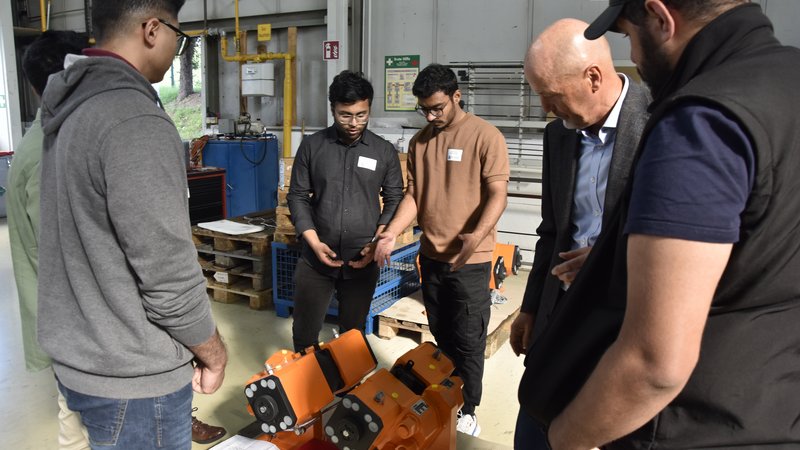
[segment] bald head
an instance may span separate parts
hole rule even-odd
[[[612,109],[620,95],[623,84],[614,67],[609,44],[604,37],[591,41],[584,38],[584,32],[589,24],[576,19],[562,19],[549,26],[531,45],[526,55],[524,68],[526,77],[532,88],[540,97],[544,111],[562,119],[567,127],[574,128],[588,128],[601,126],[604,119]]]
[[[588,23],[575,19],[563,19],[554,23],[541,33],[528,50],[525,61],[525,71],[543,78],[558,78],[579,75],[588,67],[592,65],[597,65],[603,70],[614,71],[610,48],[607,40],[603,37],[592,41],[584,39],[583,35]]]

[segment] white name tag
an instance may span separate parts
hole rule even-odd
[[[363,168],[370,169],[368,170],[374,171],[376,170],[377,162],[375,159],[370,158],[362,156],[359,156],[358,163],[358,167]]]
[[[462,159],[463,150],[461,149],[448,149],[447,157],[447,161],[455,161],[460,162]]]

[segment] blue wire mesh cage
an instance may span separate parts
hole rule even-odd
[[[419,248],[419,242],[415,242],[397,249],[393,252],[391,258],[391,263],[381,269],[367,320],[365,332],[370,335],[376,328],[376,316],[400,299],[412,293],[420,288],[420,281],[416,263],[416,259]],[[293,308],[294,280],[295,267],[300,256],[301,246],[272,242],[273,298],[277,316],[289,317]],[[338,316],[338,302],[333,298],[328,310],[328,315]]]

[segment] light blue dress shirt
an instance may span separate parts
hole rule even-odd
[[[608,176],[616,135],[618,121],[622,104],[628,92],[629,80],[624,74],[618,74],[623,80],[623,87],[620,96],[597,135],[592,133],[585,129],[577,130],[581,137],[579,158],[576,176],[576,183],[573,200],[572,216],[573,234],[572,250],[588,246],[593,246],[601,230]]]

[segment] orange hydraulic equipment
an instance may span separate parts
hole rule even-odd
[[[282,450],[345,449],[353,450],[394,449],[415,450],[419,449],[454,450],[456,414],[463,403],[461,378],[452,376],[454,365],[434,344],[426,342],[399,358],[391,370],[382,369],[364,379],[378,364],[363,334],[356,330],[350,330],[328,343],[322,343],[298,353],[285,350],[276,353],[266,361],[264,371],[251,378],[245,389],[250,411],[256,418],[263,433],[258,439],[269,441]]]
[[[502,286],[509,273],[516,275],[522,263],[522,257],[518,246],[511,244],[507,244],[497,243],[493,252],[492,259],[493,264],[491,277],[490,288],[495,289],[502,290]]]
[[[340,449],[361,450],[380,449],[384,450],[455,449],[456,441],[456,415],[463,403],[462,389],[463,383],[459,377],[452,376],[454,365],[433,343],[425,342],[398,359],[390,372],[382,368],[345,396],[334,411],[324,427],[326,438]]]
[[[271,356],[265,363],[265,370],[250,379],[245,389],[249,410],[261,424],[261,429],[266,436],[264,440],[268,440],[282,448],[292,449],[322,433],[317,424],[322,413],[335,399],[335,395],[353,388],[369,373],[377,367],[377,361],[363,334],[357,330],[350,330],[328,343],[318,344],[299,353],[282,350]],[[276,435],[286,430],[294,433],[282,433],[279,439],[275,439]],[[315,433],[305,432],[316,424]]]

